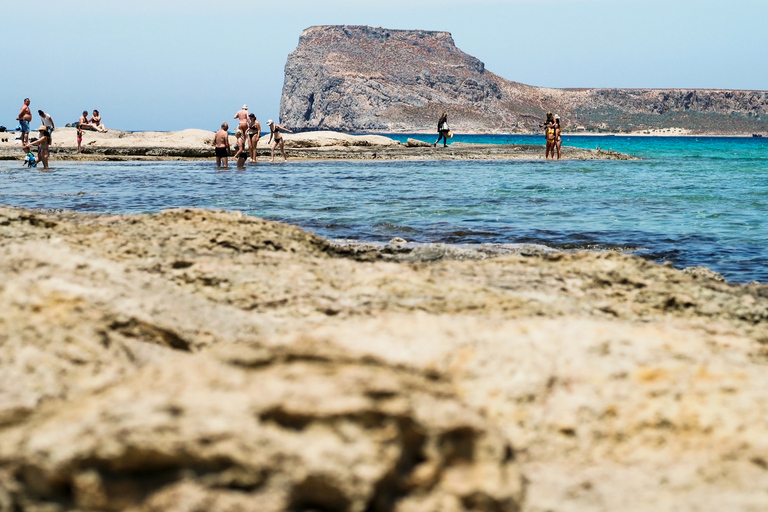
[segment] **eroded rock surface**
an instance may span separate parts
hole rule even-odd
[[[156,215],[107,216],[0,209],[0,510],[210,510],[467,511],[760,510],[768,507],[767,435],[768,285],[733,285],[700,268],[685,272],[617,253],[560,253],[530,247],[508,255],[436,246],[413,247],[403,241],[383,247],[337,246],[294,227],[224,212],[173,209]]]

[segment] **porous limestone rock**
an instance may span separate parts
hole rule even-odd
[[[0,486],[0,502],[14,510],[46,506],[61,510],[150,511],[183,510],[195,511],[256,510],[274,512],[289,510],[380,511],[428,511],[461,510],[519,511],[523,496],[523,482],[510,445],[497,429],[474,410],[456,399],[451,385],[436,377],[407,367],[397,367],[368,358],[354,358],[329,346],[294,344],[281,350],[227,346],[180,361],[151,365],[103,393],[70,402],[69,406],[4,431],[0,443]]]
[[[432,145],[433,144],[427,142],[411,138],[408,138],[406,144],[407,147],[431,147]]]
[[[294,227],[225,212],[183,209],[133,216],[47,213],[0,206],[0,510],[39,511],[170,510],[277,510],[631,511],[760,510],[768,508],[767,435],[768,285],[737,285],[614,252],[560,252],[530,249],[508,254],[479,249],[403,244],[357,247],[334,244]]]

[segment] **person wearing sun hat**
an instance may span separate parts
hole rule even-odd
[[[248,119],[249,115],[248,108],[247,104],[243,104],[242,109],[235,114],[234,119],[239,119],[239,124],[238,128],[242,133],[247,133],[248,127]]]
[[[38,146],[38,152],[37,159],[43,163],[44,169],[48,169],[49,148],[51,143],[51,135],[45,125],[43,125],[38,128],[39,139],[25,146],[25,151],[29,151],[32,146]]]

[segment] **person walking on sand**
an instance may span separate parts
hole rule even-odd
[[[241,110],[240,110],[235,114],[234,119],[238,119],[238,128],[241,132],[246,133],[248,128],[248,122],[249,114],[247,104],[244,104]]]
[[[554,129],[555,127],[555,145],[557,153],[557,159],[560,160],[561,158],[562,134],[562,129],[560,123],[560,117],[557,115],[555,115],[554,120],[555,124]],[[554,157],[554,149],[553,151],[553,159]]]
[[[545,159],[549,159],[551,155],[554,160],[555,144],[555,125],[554,118],[552,112],[548,112],[545,123],[542,125],[545,131],[546,146],[545,153]]]
[[[55,130],[55,126],[51,116],[47,113],[42,110],[38,110],[38,113],[41,119],[41,122],[45,125],[48,130],[49,134],[52,136],[53,131]]]
[[[34,142],[30,143],[25,146],[25,152],[28,152],[31,148],[31,146],[38,146],[38,152],[37,159],[43,163],[44,169],[48,169],[49,148],[52,141],[51,136],[47,128],[43,125],[38,129],[39,139]]]
[[[248,154],[245,147],[246,141],[246,134],[239,129],[235,131],[236,140],[236,144],[235,148],[236,152],[234,156],[237,160],[237,169],[245,169],[245,164]]]
[[[228,158],[230,149],[229,142],[228,125],[225,121],[221,126],[221,129],[215,134],[213,142],[215,149],[216,163],[217,167],[228,168]]]
[[[445,147],[447,147],[448,134],[450,130],[449,129],[447,121],[447,112],[443,112],[438,122],[437,126],[437,130],[439,134],[437,141],[433,143],[433,147],[437,146],[437,145],[442,139]]]
[[[261,126],[254,113],[249,113],[249,125],[248,132],[249,144],[250,158],[253,163],[257,163],[257,145],[261,135]]]
[[[275,147],[279,146],[283,157],[286,162],[287,158],[284,148],[284,141],[282,136],[280,132],[283,131],[290,133],[294,133],[290,130],[282,127],[278,125],[274,124],[272,120],[268,120],[267,124],[270,128],[270,138],[268,142],[271,148],[271,163],[274,163],[274,155]]]
[[[29,124],[32,119],[31,111],[29,107],[30,103],[30,98],[25,98],[19,114],[17,118],[20,124],[21,130],[21,142],[23,146],[29,143],[29,134],[30,128]]]
[[[93,127],[101,133],[107,133],[108,131],[102,122],[102,120],[98,110],[93,110],[93,114],[89,122]]]

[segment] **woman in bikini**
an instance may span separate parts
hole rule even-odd
[[[30,150],[32,146],[38,146],[38,152],[37,159],[43,163],[44,169],[48,169],[49,147],[52,141],[51,136],[46,126],[42,126],[38,129],[39,139],[27,145],[26,151]]]
[[[261,127],[254,113],[249,113],[249,125],[248,129],[249,147],[251,162],[256,163],[257,161],[257,145],[260,138]]]
[[[237,160],[237,168],[241,169],[245,168],[245,164],[248,154],[245,148],[246,140],[245,139],[246,135],[239,129],[235,130],[236,142],[236,152],[234,156]]]
[[[106,133],[108,131],[102,123],[101,121],[101,117],[98,110],[94,110],[92,116],[90,120],[91,125],[97,130],[102,133]]]
[[[271,162],[274,163],[274,151],[276,146],[279,146],[283,157],[286,162],[287,158],[284,148],[284,141],[282,136],[280,132],[285,131],[289,133],[294,133],[290,130],[282,127],[278,125],[274,124],[272,120],[268,120],[268,124],[270,128],[270,138],[268,142],[271,147]],[[274,142],[272,141],[274,136]]]
[[[560,116],[555,116],[554,120],[555,124],[554,129],[555,127],[555,145],[557,153],[557,159],[559,160],[561,159],[562,133],[562,129],[560,123]],[[553,159],[554,157],[554,149],[553,151]]]
[[[546,120],[543,126],[545,130],[546,146],[545,155],[545,159],[549,159],[551,153],[553,159],[554,159],[555,145],[555,124],[553,115],[550,111],[547,114]]]

